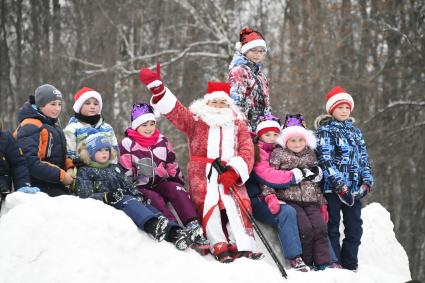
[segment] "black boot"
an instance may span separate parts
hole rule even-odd
[[[158,216],[160,217],[150,219],[145,223],[144,228],[145,232],[153,236],[157,241],[161,241],[165,238],[166,234],[166,228],[168,224],[168,220],[167,218],[163,216]]]

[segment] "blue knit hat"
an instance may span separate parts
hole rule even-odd
[[[111,154],[111,148],[112,146],[110,141],[108,137],[102,134],[98,133],[95,134],[89,135],[86,139],[85,144],[86,142],[86,148],[89,154],[92,161],[95,161],[95,156],[96,152],[104,148],[108,148]]]

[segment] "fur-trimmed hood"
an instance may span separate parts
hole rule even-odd
[[[96,161],[92,160],[91,161],[90,155],[86,147],[86,145],[83,141],[79,147],[78,149],[78,153],[82,162],[87,165],[89,166]],[[117,158],[117,152],[111,146],[111,151],[109,161],[114,160]]]
[[[330,121],[333,119],[334,119],[332,115],[328,114],[321,114],[316,118],[314,122],[314,126],[316,130],[321,126]],[[356,123],[354,122],[356,121],[354,117],[349,117],[348,119],[352,121],[352,123]]]

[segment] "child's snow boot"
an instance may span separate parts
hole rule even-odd
[[[179,250],[183,251],[190,247],[193,243],[191,240],[192,232],[184,228],[178,227],[180,226],[175,226],[170,230],[169,235],[170,240],[174,243],[175,247]]]
[[[191,240],[193,244],[192,247],[195,249],[209,249],[210,247],[209,242],[204,236],[203,230],[198,220],[193,220],[186,225],[186,229],[191,233]]]
[[[153,236],[157,241],[161,241],[165,238],[166,234],[166,228],[168,224],[168,220],[165,216],[160,216],[156,218],[152,218],[145,223],[144,228],[145,232]]]
[[[309,270],[308,266],[305,264],[301,257],[296,257],[296,258],[288,260],[292,268],[293,268],[298,271],[303,272],[308,272]]]

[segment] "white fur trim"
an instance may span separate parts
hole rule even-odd
[[[292,137],[299,136],[303,137],[306,140],[307,146],[311,148],[311,149],[315,149],[317,141],[316,137],[312,131],[300,126],[291,126],[286,128],[282,131],[281,137],[282,139],[282,145],[285,149],[286,148],[286,144],[288,139]]]
[[[221,99],[225,100],[230,104],[231,100],[232,101],[230,97],[226,92],[222,91],[213,91],[215,92],[208,93],[204,95],[204,99],[206,103],[211,100],[216,99]]]
[[[206,113],[205,107],[210,107],[207,104],[208,100],[204,99],[206,98],[202,98],[196,100],[192,102],[188,109],[191,112],[198,118],[200,118],[205,117],[205,113]],[[244,115],[241,111],[239,107],[235,104],[231,98],[229,98],[229,105],[233,112],[234,112],[236,116],[235,120],[246,120]],[[213,125],[208,125],[211,126],[215,126]],[[205,122],[207,121],[202,120]]]
[[[267,52],[267,48],[266,43],[263,39],[255,39],[257,40],[253,40],[243,45],[242,45],[241,49],[241,53],[244,54],[251,49],[257,47],[263,47]]]
[[[163,85],[162,81],[158,80],[156,80],[152,82],[147,85],[147,88],[150,88],[148,89],[160,86],[162,83]]]
[[[146,113],[148,114],[144,114],[135,119],[131,124],[132,129],[136,130],[140,125],[148,121],[156,121],[155,116],[153,113]]]
[[[280,130],[281,127],[277,121],[270,120],[266,120],[266,121],[261,122],[257,125],[256,132],[257,133],[261,130],[265,128],[276,128]]]
[[[90,98],[94,98],[99,102],[100,110],[99,114],[101,113],[102,107],[103,106],[102,101],[101,95],[97,91],[91,90],[93,91],[88,91],[82,94],[75,102],[73,106],[73,110],[77,113],[79,113],[84,102]]]
[[[242,183],[244,183],[248,180],[249,176],[248,166],[244,159],[243,158],[239,156],[236,156],[229,160],[229,162],[225,165],[230,166],[236,170],[240,177],[242,181]]]
[[[177,99],[171,91],[167,88],[165,88],[165,93],[163,97],[155,104],[153,104],[152,99],[151,97],[150,103],[155,110],[162,114],[167,114],[173,110],[176,104],[177,100]]]
[[[336,103],[340,101],[342,102],[343,101],[349,103],[351,106],[351,110],[353,110],[354,106],[354,102],[352,97],[350,94],[346,93],[338,93],[334,95],[326,102],[326,110],[329,114],[329,111],[335,103]]]

